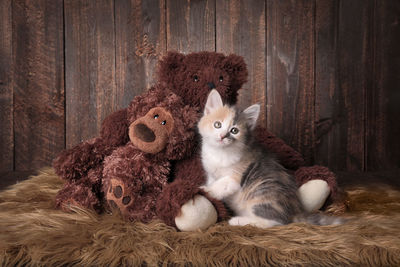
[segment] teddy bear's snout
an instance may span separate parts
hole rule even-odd
[[[136,136],[140,139],[145,142],[154,142],[156,138],[156,137],[154,133],[147,125],[140,123],[136,125],[134,129],[135,133]]]
[[[129,130],[129,136],[132,144],[144,152],[153,154],[157,153],[161,151],[167,146],[168,142],[168,138],[171,133],[174,126],[174,120],[169,112],[165,108],[157,107],[152,109],[144,116],[139,118],[130,125]]]

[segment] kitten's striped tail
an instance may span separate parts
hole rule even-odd
[[[304,222],[316,225],[337,225],[342,224],[346,221],[343,218],[332,216],[327,215],[319,213],[302,213],[297,215],[293,218],[293,222]]]

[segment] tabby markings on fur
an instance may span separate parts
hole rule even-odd
[[[230,219],[229,224],[234,225],[252,225],[263,228],[287,224],[294,222],[306,222],[321,225],[337,224],[341,223],[341,219],[317,213],[313,214],[306,214],[297,195],[297,186],[293,178],[278,162],[271,153],[267,151],[255,141],[252,135],[252,131],[255,127],[259,115],[260,107],[256,104],[251,106],[240,112],[237,108],[224,105],[218,92],[214,89],[208,97],[203,116],[198,124],[198,129],[202,139],[201,157],[203,166],[207,176],[207,183],[201,188],[213,197],[225,201],[236,215]]]

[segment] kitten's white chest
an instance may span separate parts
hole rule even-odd
[[[222,149],[213,147],[211,146],[203,145],[202,150],[202,161],[205,171],[207,172],[208,178],[207,184],[209,184],[220,178],[224,176],[229,176],[233,174],[233,170],[235,165],[240,161],[241,157],[240,153],[236,153],[235,149],[223,148]]]

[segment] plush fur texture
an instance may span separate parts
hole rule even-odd
[[[191,53],[187,55],[176,52],[169,52],[168,55],[161,60],[158,74],[159,80],[162,84],[171,88],[177,95],[181,96],[185,103],[194,107],[201,112],[205,105],[208,94],[214,88],[218,91],[222,98],[224,103],[232,105],[236,104],[237,100],[238,91],[247,80],[248,71],[245,63],[242,57],[235,55],[224,56],[222,53],[206,52]],[[295,171],[304,166],[305,162],[301,155],[282,140],[271,133],[263,127],[256,127],[255,132],[257,140],[267,148],[271,152],[275,153],[280,162],[285,168]],[[305,183],[310,180],[317,179],[326,180],[331,188],[332,193],[329,197],[329,203],[333,202],[337,202],[342,199],[336,196],[337,187],[335,174],[325,167],[324,172],[321,171],[322,166],[309,166],[300,172],[296,179],[300,185]],[[194,171],[188,173],[185,167],[180,167],[179,170],[185,170],[185,176],[178,172],[174,172],[174,177],[178,178],[185,177],[185,179],[197,181],[205,181],[204,171],[198,172],[199,168],[193,168]],[[177,164],[189,164],[192,166],[201,164],[198,154],[194,153],[191,159],[193,162],[188,159]]]
[[[234,211],[235,216],[229,220],[229,225],[251,225],[265,228],[297,222],[306,222],[318,225],[340,224],[342,219],[317,213],[306,213],[298,194],[298,186],[293,178],[278,162],[272,154],[264,149],[256,142],[253,133],[260,111],[260,106],[255,104],[241,111],[235,106],[224,105],[220,96],[216,90],[212,90],[207,99],[203,115],[198,124],[198,129],[202,139],[202,163],[207,175],[207,182],[202,188],[211,195],[226,202],[229,207]],[[319,180],[312,180],[323,182]]]
[[[174,105],[174,100],[168,92],[169,88],[192,110],[199,111],[211,87],[216,87],[228,102],[232,103],[236,102],[238,91],[247,78],[247,70],[243,58],[235,55],[225,56],[219,53],[202,52],[184,56],[178,53],[169,53],[160,63],[159,72],[159,81],[154,87],[157,93],[153,94],[148,92],[135,97],[128,108],[114,113],[107,117],[103,123],[100,136],[93,141],[87,141],[61,153],[55,160],[53,165],[57,174],[68,182],[57,197],[57,206],[62,207],[71,203],[101,211],[105,202],[111,205],[120,207],[123,213],[129,213],[128,207],[123,207],[124,197],[126,202],[133,206],[134,192],[139,193],[140,188],[152,188],[153,198],[159,197],[159,201],[151,200],[150,194],[142,193],[147,197],[140,200],[149,203],[153,207],[156,201],[159,207],[157,210],[162,220],[174,226],[174,218],[180,214],[180,208],[197,194],[205,194],[198,188],[204,178],[201,172],[184,176],[180,173],[170,176],[172,183],[167,185],[164,180],[166,172],[162,172],[164,190],[144,186],[140,187],[134,170],[152,165],[156,169],[152,174],[160,173],[157,169],[163,170],[171,168],[168,163],[163,160],[156,164],[154,160],[147,161],[139,160],[133,164],[131,159],[136,153],[133,148],[126,145],[129,140],[129,133],[135,133],[128,128],[139,119],[145,117],[151,108],[158,107],[178,110],[185,117],[188,112],[179,105]],[[165,158],[169,160],[193,159],[196,143],[191,136],[187,137],[187,125],[179,118],[174,118],[174,131],[168,135],[168,144],[157,159]],[[221,219],[225,216],[226,211],[222,203],[213,199],[209,198],[216,208]],[[185,166],[175,166],[173,170],[182,170],[193,164],[185,160],[177,163]],[[146,219],[141,215],[126,216],[130,218],[141,218],[145,220],[154,217],[152,210]],[[89,177],[95,170],[98,175],[94,185],[90,183],[93,177]],[[146,208],[139,204],[142,214],[151,210],[146,204]],[[134,138],[132,142],[138,149],[145,150]],[[146,152],[159,154],[159,147]],[[106,168],[104,164],[113,165]],[[164,101],[171,97],[172,101]],[[194,81],[195,75],[199,79]],[[154,178],[155,182],[161,178]],[[127,180],[126,184],[120,180]],[[199,170],[198,167],[191,170]]]
[[[237,101],[237,92],[246,81],[248,73],[246,65],[242,57],[233,54],[228,56],[221,53],[209,52],[201,52],[185,55],[175,52],[169,52],[167,56],[160,62],[160,66],[158,72],[159,81],[172,89],[175,93],[183,98],[184,102],[198,108],[200,112],[203,110],[207,97],[211,89],[217,89],[226,103],[234,105]]]
[[[114,189],[108,187],[111,183],[103,183],[103,180],[110,180],[113,176],[118,178],[117,173],[107,172],[108,177],[104,177],[104,161],[106,157],[124,159],[128,160],[132,155],[132,149],[125,146],[129,141],[129,128],[137,119],[145,117],[149,110],[154,107],[171,108],[171,102],[164,100],[170,97],[169,90],[176,94],[189,109],[200,113],[204,107],[207,96],[211,89],[215,88],[221,95],[225,103],[233,104],[237,102],[238,91],[247,80],[247,67],[242,57],[235,55],[226,56],[220,53],[210,52],[199,52],[186,55],[175,52],[169,52],[160,62],[158,72],[158,81],[154,88],[160,93],[156,94],[146,92],[141,95],[135,97],[128,108],[113,113],[104,120],[101,128],[100,136],[92,140],[85,141],[72,148],[62,152],[55,160],[53,165],[57,174],[68,182],[57,196],[57,205],[61,207],[73,203],[100,211],[104,209],[105,198],[109,197],[112,203],[118,202],[120,207],[126,192],[133,192],[136,188],[128,189],[132,184],[135,188],[132,174],[127,179],[124,173],[128,173],[129,169],[122,168],[141,168],[130,163],[121,166],[115,165],[110,169],[121,170],[120,176],[132,183],[126,183],[122,198],[113,196],[115,191],[119,197],[122,192],[118,185],[119,181],[113,181],[116,185]],[[174,160],[174,164],[170,166],[163,161],[156,168],[171,168],[172,172],[168,177],[168,182],[157,196],[157,214],[162,220],[170,225],[174,225],[174,218],[179,215],[183,205],[197,194],[205,194],[198,187],[204,183],[205,178],[200,161],[196,142],[185,133],[186,129],[179,119],[174,120],[174,130],[168,137],[168,144],[162,153],[169,160]],[[259,127],[256,131],[259,141],[270,150],[275,153],[285,167],[294,170],[302,166],[304,162],[300,154],[263,128]],[[313,172],[312,168],[307,170],[309,175],[300,176],[309,179],[318,179],[335,180],[334,174],[328,170],[325,176],[319,176],[319,172]],[[226,217],[227,212],[221,202],[208,197],[217,210],[220,219]],[[181,109],[184,119],[188,110]],[[157,149],[150,151],[159,153]],[[126,197],[125,202],[131,203]]]
[[[155,139],[142,149],[140,137],[131,136],[136,137],[125,145],[118,148],[104,160],[103,179],[103,190],[106,200],[111,207],[118,207],[124,216],[130,220],[135,220],[147,222],[157,217],[156,209],[157,205],[164,206],[163,202],[157,202],[158,197],[167,185],[171,167],[170,161],[184,158],[186,154],[192,151],[195,138],[194,126],[197,120],[197,112],[189,107],[184,105],[179,97],[166,89],[156,87],[133,100],[128,110],[130,126],[135,127],[138,122],[145,127],[155,135]],[[149,154],[148,148],[157,150]]]
[[[80,173],[81,177],[71,179],[62,175],[67,168],[59,167],[61,161],[65,160],[62,164],[66,165],[79,159],[79,153],[75,148],[63,152],[55,161],[55,166],[58,174],[68,180],[64,187],[57,196],[55,205],[68,211],[70,204],[94,209],[100,211],[108,206],[120,209],[126,219],[147,222],[157,217],[156,211],[157,199],[167,183],[171,168],[170,161],[182,159],[192,152],[195,142],[195,124],[198,120],[196,111],[182,102],[181,98],[166,88],[155,86],[145,93],[134,98],[125,113],[117,112],[121,116],[117,122],[121,122],[123,117],[128,121],[121,126],[126,130],[125,125],[129,125],[129,136],[132,142],[114,147],[110,146],[111,153],[101,154],[96,154],[97,144],[105,141],[100,137],[92,142],[88,141],[77,146],[77,148],[90,147],[92,151],[81,151],[83,159],[93,156],[97,161],[85,172]],[[150,140],[135,129],[139,125],[141,130],[153,135],[154,140]],[[69,153],[76,152],[77,159]],[[105,128],[101,133],[107,132]]]
[[[54,209],[55,197],[63,183],[51,169],[43,169],[39,174],[0,193],[0,266],[68,266],[72,265],[85,266],[138,266],[144,264],[150,265],[203,266],[225,266],[229,264],[235,266],[400,266],[400,229],[398,225],[400,218],[400,189],[381,185],[368,186],[354,185],[346,189],[348,196],[348,211],[341,215],[352,219],[341,226],[315,226],[304,224],[293,224],[265,229],[250,227],[231,227],[225,222],[217,224],[205,231],[189,232],[183,233],[156,220],[148,224],[126,222],[119,214],[104,213],[99,215],[91,210],[74,208],[72,213],[65,213]]]
[[[338,191],[338,188],[336,178],[328,168],[323,166],[314,166],[310,167],[302,167],[296,170],[295,174],[294,175],[296,179],[296,181],[299,186],[311,180],[315,179],[315,177],[320,177],[321,180],[325,180],[328,184],[331,189],[330,198],[335,201],[337,201],[340,199],[340,195]]]

